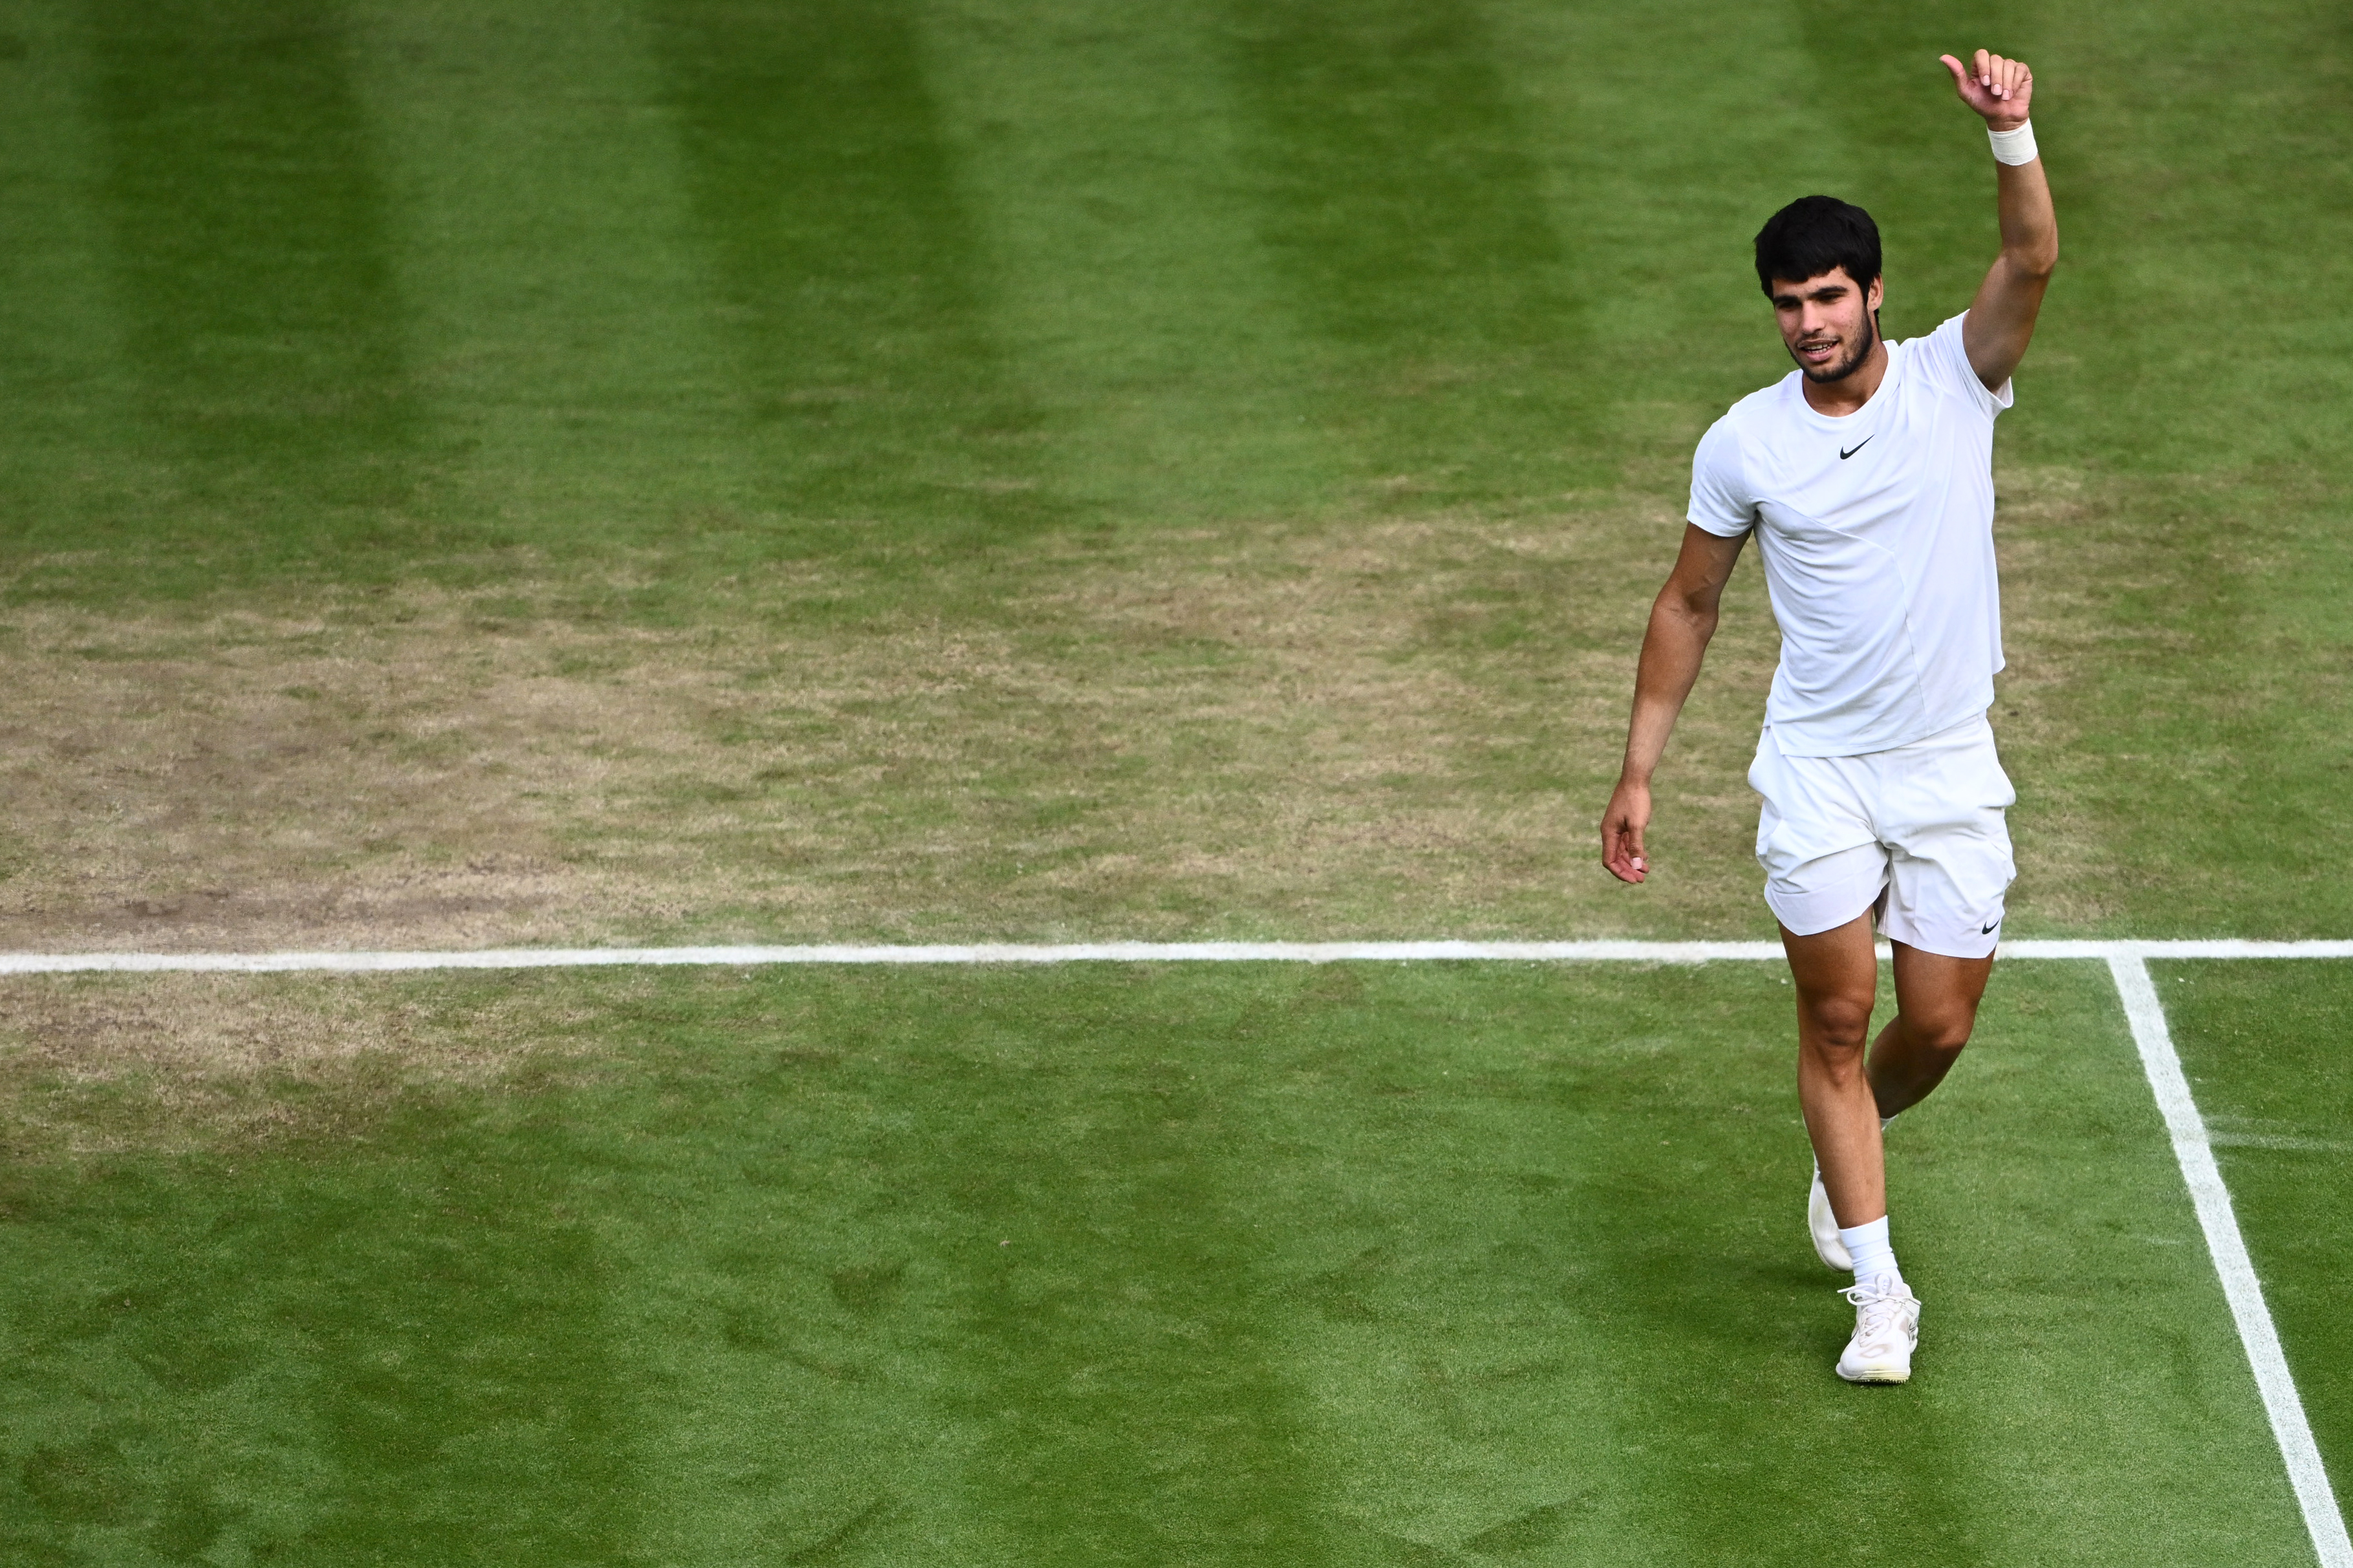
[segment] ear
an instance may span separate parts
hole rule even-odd
[[[1883,300],[1883,279],[1874,278],[1870,284],[1866,293],[1867,308],[1875,314],[1880,309]]]

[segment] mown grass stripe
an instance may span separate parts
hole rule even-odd
[[[2108,960],[2146,1073],[2163,1118],[2322,1568],[2353,1568],[2353,1547],[2235,1216],[2232,1201],[2169,1033],[2165,1015],[2145,962],[2138,956],[2116,955]]]

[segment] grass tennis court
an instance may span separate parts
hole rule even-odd
[[[1859,1394],[1823,1374],[1848,1324],[1798,1224],[1807,1152],[1786,1089],[1786,990],[1771,966],[1345,965],[385,981],[171,978],[142,1001],[202,1018],[227,984],[259,992],[266,1018],[385,1016],[396,1035],[356,1081],[290,1065],[271,1084],[266,1131],[237,1098],[159,1110],[136,1089],[17,1086],[13,1144],[58,1152],[21,1164],[7,1202],[9,1526],[26,1560],[720,1562],[1808,1562],[1847,1556],[1853,1486],[1882,1500],[1882,1546],[1928,1563],[2308,1562],[2309,1550],[2104,970],[2031,962],[2004,970],[1972,1070],[1900,1133],[1897,1197],[1934,1330],[1915,1386]],[[56,1013],[122,1006],[112,980],[47,982]],[[2303,1264],[2319,1316],[2339,1250]],[[507,1066],[490,1082],[474,1055],[494,1042]]]
[[[1749,566],[1662,779],[1657,879],[1631,896],[1589,863],[1644,608],[1673,547],[1692,441],[1725,404],[1786,368],[1745,260],[1762,215],[1815,188],[1868,205],[1889,237],[1889,331],[1920,332],[1961,306],[1994,246],[1986,154],[1933,58],[1990,36],[2034,62],[2065,258],[1997,453],[2010,668],[1994,718],[2020,798],[2015,936],[2353,935],[2346,517],[2352,37],[2310,5],[1575,7],[1521,0],[438,3],[0,1],[0,949],[158,951],[639,942],[1391,937],[1762,938],[1744,765],[1774,647]],[[1787,993],[1770,964],[1185,966],[0,980],[0,1557],[30,1564],[973,1563],[2311,1563],[2309,1546],[2113,988],[2097,963],[2002,965],[1971,1058],[1891,1144],[1898,1226],[1927,1310],[1918,1382],[1858,1392],[1829,1376],[1845,1311],[1805,1247]],[[2152,965],[2330,1474],[2353,1475],[2353,1348],[2341,1307],[2353,1134],[2343,963]]]
[[[1622,16],[1531,3],[1090,4],[56,5],[10,0],[0,194],[4,673],[15,696],[2,937],[9,946],[466,945],[503,941],[1306,935],[1769,936],[1746,854],[1753,800],[1740,781],[1774,647],[1756,571],[1736,574],[1731,612],[1664,778],[1662,879],[1636,899],[1588,867],[1586,837],[1615,770],[1632,647],[1676,534],[1693,441],[1729,401],[1787,368],[1743,258],[1759,214],[1802,190],[1836,188],[1874,210],[1890,240],[1889,331],[1916,333],[1961,306],[1995,246],[1985,161],[1933,60],[1980,12],[1928,5],[1847,16],[1700,2]],[[2353,931],[2353,797],[2344,789],[2347,163],[2342,32],[2299,6],[2015,7],[2000,20],[2042,61],[2066,260],[1998,454],[2010,672],[1996,719],[2021,799],[2018,934],[2295,936]],[[1789,83],[1838,79],[1824,111]]]

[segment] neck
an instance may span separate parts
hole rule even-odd
[[[1818,382],[1801,376],[1801,386],[1807,402],[1814,411],[1833,418],[1856,413],[1875,394],[1883,380],[1890,362],[1884,343],[1875,333],[1872,350],[1852,372],[1836,381]]]

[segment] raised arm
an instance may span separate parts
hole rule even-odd
[[[2001,251],[1978,289],[1964,325],[1964,346],[1972,367],[1989,390],[1999,390],[2024,357],[2059,250],[2055,214],[2041,159],[2020,163],[1996,163]],[[2033,79],[2027,64],[1978,50],[1970,67],[1950,55],[1942,57],[1962,101],[1984,119],[1990,132],[2010,132],[2028,122]]]
[[[1705,648],[1716,626],[1721,595],[1746,536],[1723,537],[1687,523],[1679,556],[1651,610],[1639,661],[1633,709],[1621,774],[1601,823],[1603,864],[1620,880],[1640,884],[1648,875],[1643,837],[1651,816],[1650,782],[1682,708],[1698,675]]]

